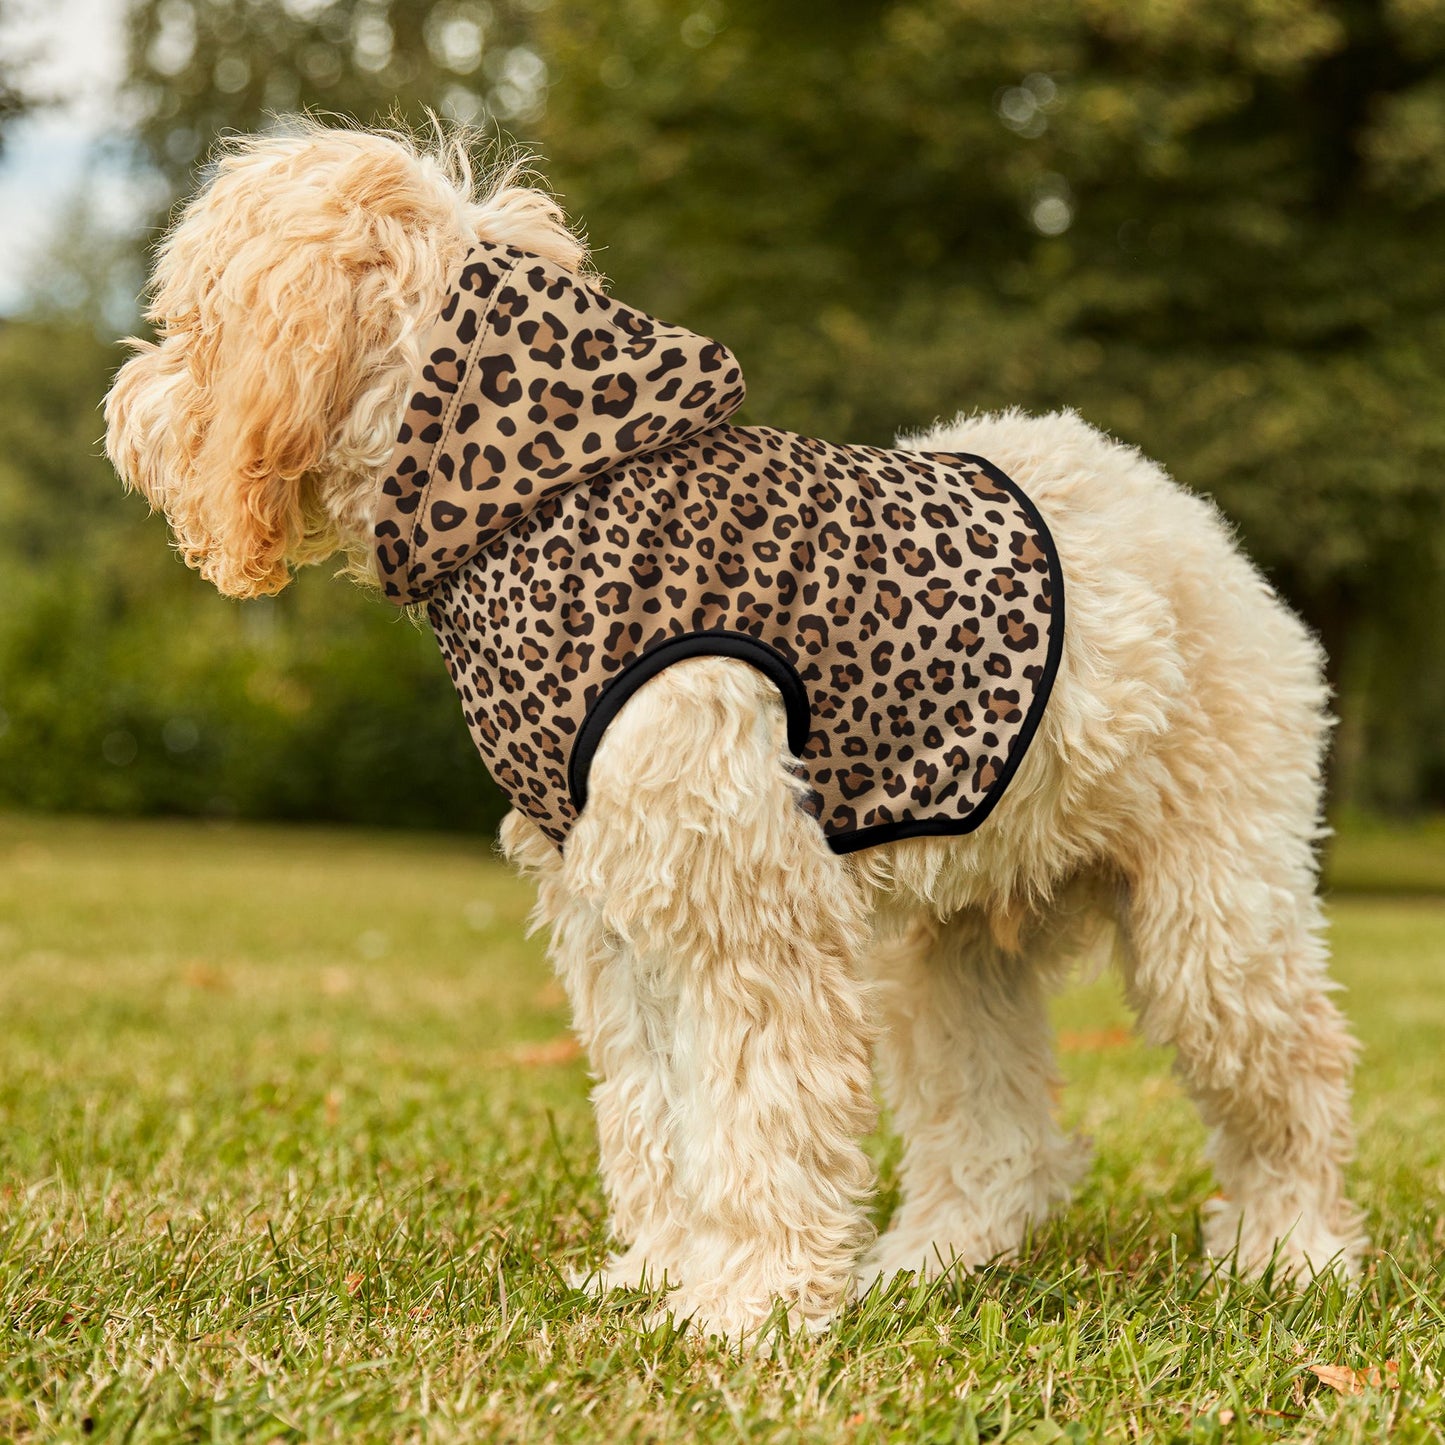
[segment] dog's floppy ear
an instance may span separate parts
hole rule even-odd
[[[181,244],[162,256],[162,282],[152,312],[161,330],[159,343],[131,342],[137,353],[121,368],[106,402],[107,449],[123,479],[166,513],[182,558],[226,595],[245,598],[278,592],[290,581],[290,563],[308,560],[308,540],[315,541],[317,505],[309,478],[322,461],[341,407],[350,401],[347,378],[364,343],[356,316],[355,282],[323,245],[301,243],[290,246],[246,246],[220,270]]]
[[[300,135],[239,139],[224,152],[213,180],[188,206],[158,252],[148,316],[157,326],[158,344],[136,343],[138,354],[122,368],[107,402],[108,449],[123,477],[165,512],[183,559],[228,596],[250,597],[277,592],[289,582],[292,567],[329,556],[343,544],[328,508],[339,485],[382,461],[394,437],[397,354],[409,312],[447,264],[446,249],[458,227],[459,198],[438,169],[393,140],[305,126]]]
[[[232,263],[223,281],[202,303],[200,323],[187,348],[189,371],[209,414],[189,460],[198,497],[205,499],[199,536],[176,535],[188,562],[227,595],[245,597],[277,592],[290,580],[288,561],[301,561],[308,529],[308,476],[322,463],[358,349],[354,290],[337,261],[320,246],[302,244],[251,265]]]

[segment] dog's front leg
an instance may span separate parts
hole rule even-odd
[[[603,909],[587,890],[571,887],[562,856],[535,824],[516,811],[503,821],[501,833],[504,855],[538,884],[538,903],[533,922],[550,928],[549,956],[568,996],[573,1024],[596,1080],[591,1096],[597,1118],[600,1174],[609,1209],[608,1230],[616,1249],[601,1268],[579,1273],[577,1281],[599,1293],[615,1287],[656,1286],[675,1279],[687,1222],[676,1208],[667,1141],[669,1040],[676,999],[656,989],[643,960],[607,926]]]
[[[598,1100],[601,1117],[616,1091],[635,1127],[626,1149],[663,1197],[649,1211],[662,1230],[668,1278],[670,1312],[704,1331],[738,1341],[759,1331],[781,1300],[796,1326],[821,1328],[847,1297],[856,1257],[871,1235],[864,1211],[872,1173],[859,1141],[874,1121],[863,992],[854,967],[865,933],[865,903],[848,867],[828,850],[815,822],[801,810],[782,746],[782,712],[772,686],[745,663],[700,659],[677,664],[642,688],[613,723],[593,762],[587,808],[568,841],[563,868],[569,894],[594,909],[615,943],[609,964],[590,968],[599,990],[588,1006],[592,1017],[608,1014],[635,1042],[615,1079],[605,1076]],[[614,1189],[614,1204],[628,1208],[626,1189]],[[604,1136],[625,1134],[603,1117]]]

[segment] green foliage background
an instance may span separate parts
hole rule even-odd
[[[1183,483],[1214,496],[1277,585],[1326,640],[1342,713],[1334,780],[1337,803],[1395,810],[1445,804],[1445,43],[1441,0],[769,0],[397,0],[144,0],[134,7],[124,155],[171,199],[190,191],[213,136],[300,107],[420,124],[427,106],[532,146],[619,295],[730,343],[750,375],[749,419],[875,444],[963,408],[1069,406],[1160,459]],[[227,604],[185,573],[97,455],[98,401],[118,354],[95,326],[106,296],[138,271],[136,248],[72,245],[40,282],[34,314],[0,328],[0,565],[10,581],[0,627],[0,800],[42,807],[202,812],[479,826],[496,818],[499,803],[470,751],[431,640],[341,583],[313,575],[270,604]]]

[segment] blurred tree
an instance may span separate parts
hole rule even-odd
[[[114,359],[111,348],[99,343],[86,325],[22,319],[0,326],[0,394],[6,398],[4,444],[0,449],[0,536],[4,539],[7,567],[43,573],[75,555],[129,548],[143,513],[125,504],[113,474],[97,443],[104,426],[97,406],[108,385]]]
[[[963,408],[1074,406],[1218,500],[1288,597],[1326,637],[1342,699],[1342,795],[1363,802],[1445,801],[1445,638],[1436,625],[1445,580],[1445,7],[1433,0],[695,0],[138,0],[131,12],[130,108],[138,159],[171,199],[189,191],[213,137],[304,105],[374,123],[424,123],[424,108],[542,144],[552,182],[592,235],[599,265],[628,300],[727,340],[744,360],[755,418],[842,439],[877,442]],[[14,519],[24,596],[0,622],[0,793],[81,805],[92,787],[114,807],[201,807],[204,777],[244,811],[460,821],[492,814],[495,794],[459,795],[466,738],[427,640],[360,596],[313,576],[265,607],[222,603],[166,555],[154,523],[123,503],[93,451],[101,364],[54,315],[40,330],[0,332],[0,383],[14,403],[0,421],[0,522]],[[52,311],[84,292],[84,265],[56,266]],[[208,741],[177,752],[164,737],[175,716]],[[43,655],[85,705],[39,686]]]
[[[180,812],[488,829],[498,822],[504,807],[479,765],[430,635],[316,568],[281,598],[243,605],[222,598],[181,564],[167,545],[164,523],[123,494],[100,448],[100,403],[115,357],[84,316],[67,321],[54,314],[0,324],[0,568],[7,587],[0,619],[0,805],[137,813]]]
[[[4,153],[6,134],[11,124],[34,106],[36,99],[29,91],[24,82],[24,71],[31,57],[6,35],[4,44],[0,46],[0,156]],[[10,0],[0,0],[0,36],[13,25],[18,7]]]
[[[757,417],[874,443],[962,408],[1070,405],[1164,461],[1186,483],[1216,497],[1281,587],[1323,635],[1351,718],[1344,749],[1346,791],[1370,790],[1357,768],[1372,752],[1358,694],[1389,592],[1409,602],[1445,562],[1445,12],[1435,0],[1117,0],[893,0],[892,4],[699,0],[687,5],[561,0],[539,18],[552,89],[542,128],[554,182],[586,222],[622,294],[721,335],[742,355]],[[1391,654],[1407,675],[1445,669],[1435,618],[1396,603]],[[1417,717],[1422,739],[1439,719]]]
[[[0,327],[0,389],[13,404],[0,428],[0,563],[15,583],[10,608],[0,620],[0,803],[136,812],[179,811],[462,827],[494,826],[503,807],[476,758],[430,636],[347,586],[310,574],[279,599],[246,605],[225,601],[181,567],[165,545],[163,524],[122,493],[100,451],[98,404],[119,357],[93,335],[96,318],[114,314],[113,281],[128,268],[83,210],[76,210],[32,291],[29,319]],[[135,119],[128,145],[160,212],[194,187],[197,168],[219,133],[265,127],[278,113],[307,107],[381,124],[425,125],[428,106],[453,122],[523,121],[541,112],[546,68],[524,42],[528,5],[311,0],[143,0],[131,7],[126,103]]]
[[[305,109],[353,118],[369,125],[423,124],[427,107],[451,122],[529,124],[540,114],[546,99],[546,66],[527,43],[530,14],[543,0],[513,0],[512,4],[470,0],[277,0],[142,0],[131,10],[129,95],[140,116],[136,133],[145,159],[169,181],[173,196],[189,190],[195,168],[217,136],[229,130],[254,131],[279,114]]]

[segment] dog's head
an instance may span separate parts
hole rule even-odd
[[[346,550],[365,571],[375,484],[392,450],[423,335],[445,295],[448,278],[474,239],[515,244],[577,271],[586,255],[549,196],[517,182],[517,165],[478,187],[461,141],[443,141],[430,152],[405,137],[303,124],[288,134],[247,138],[225,145],[208,185],[187,205],[158,250],[147,313],[158,339],[135,342],[106,399],[107,451],[122,479],[166,514],[184,560],[226,594],[242,598],[276,592],[287,584],[293,567]]]

